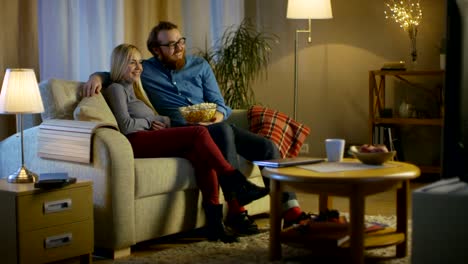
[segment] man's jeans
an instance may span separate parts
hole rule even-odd
[[[238,154],[249,161],[275,159],[281,157],[278,149],[272,141],[262,136],[253,133],[249,131],[224,122],[208,125],[207,127],[212,138],[219,148],[228,162],[237,169],[239,169]],[[295,193],[289,192],[284,192],[282,200],[284,208],[285,209],[295,206],[298,206]],[[262,176],[265,185],[269,190],[269,179]]]

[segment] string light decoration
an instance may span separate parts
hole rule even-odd
[[[410,38],[411,44],[411,55],[413,63],[415,63],[417,59],[416,36],[417,36],[418,28],[423,16],[419,1],[405,0],[396,1],[394,0],[386,0],[385,3],[390,12],[384,11],[386,19],[393,19],[397,23],[407,32]]]

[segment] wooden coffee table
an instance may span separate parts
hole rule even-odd
[[[270,223],[271,227],[270,236],[269,254],[271,260],[277,260],[282,258],[280,237],[281,227],[281,194],[284,190],[319,194],[319,210],[324,210],[331,207],[331,201],[328,196],[338,196],[349,197],[350,219],[350,251],[352,263],[364,263],[364,230],[365,196],[387,191],[397,188],[396,232],[390,234],[389,238],[396,236],[402,238],[390,242],[384,238],[373,244],[372,247],[385,246],[396,244],[396,257],[403,257],[407,255],[407,240],[408,201],[410,195],[409,180],[416,178],[420,175],[420,169],[412,164],[400,162],[387,162],[392,167],[332,172],[318,172],[297,167],[275,168],[264,168],[261,173],[270,179]],[[360,163],[354,159],[344,159],[344,163]]]

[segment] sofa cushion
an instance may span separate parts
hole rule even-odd
[[[181,158],[146,158],[144,159],[135,159],[135,196],[137,199],[149,196],[191,189],[198,189],[194,174],[194,170],[191,164],[188,160]]]
[[[75,120],[86,121],[90,121],[109,124],[113,125],[114,127],[118,127],[117,122],[112,112],[101,93],[98,94],[91,97],[85,97],[80,101],[78,105],[73,112],[73,116]]]
[[[43,81],[39,85],[40,91],[44,106],[44,112],[40,114],[43,120],[48,119],[73,119],[73,112],[77,105],[80,99],[80,89],[79,89],[82,84],[81,82],[75,81],[55,79],[51,79]]]

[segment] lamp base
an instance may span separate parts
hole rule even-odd
[[[8,176],[8,177],[7,181],[10,183],[33,183],[37,182],[38,178],[38,175],[35,173],[27,169],[27,168],[23,166],[20,168],[14,173]]]

